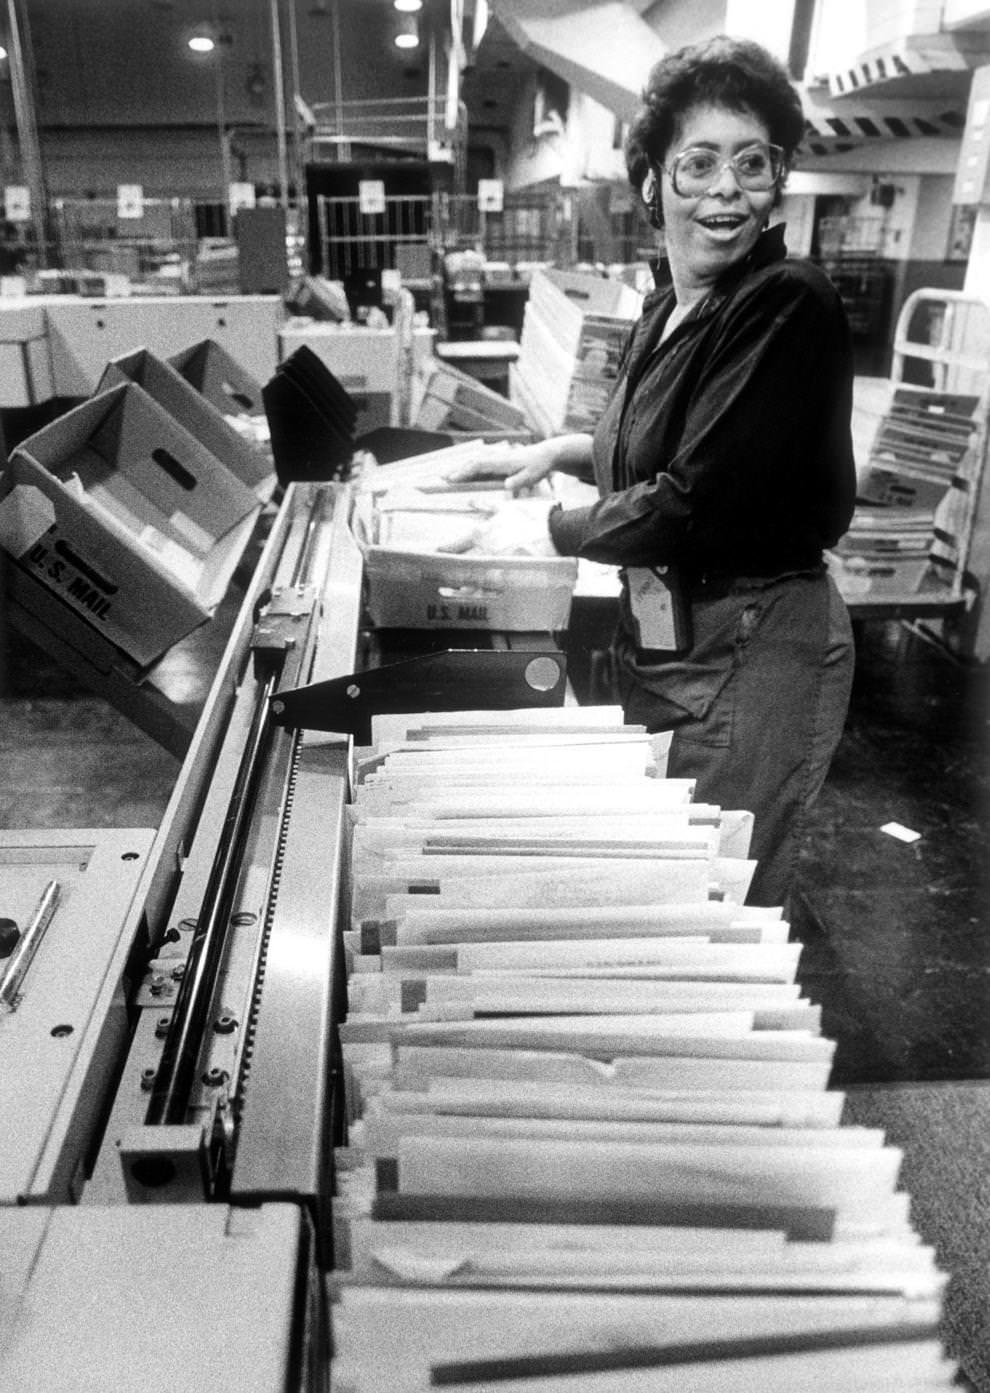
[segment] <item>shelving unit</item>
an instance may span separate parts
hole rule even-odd
[[[833,573],[854,618],[944,618],[976,610],[990,567],[984,535],[990,520],[982,518],[981,485],[986,461],[990,407],[990,307],[957,291],[921,289],[907,298],[896,324],[887,407],[880,416],[865,469],[859,477],[857,510],[850,529],[830,557]]]

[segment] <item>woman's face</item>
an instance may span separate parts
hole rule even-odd
[[[755,191],[741,188],[731,167],[717,169],[707,190],[687,197],[675,192],[669,171],[680,152],[693,147],[714,151],[724,162],[753,144],[768,145],[770,138],[767,126],[752,113],[708,105],[688,108],[664,161],[665,168],[660,177],[666,249],[675,285],[679,291],[703,290],[712,284],[727,267],[743,259],[751,250],[766,222],[774,201],[775,190]]]

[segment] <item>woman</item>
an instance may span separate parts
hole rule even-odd
[[[824,566],[822,552],[845,532],[853,510],[855,475],[850,433],[852,363],[846,318],[830,281],[810,263],[787,259],[782,226],[767,226],[804,127],[801,104],[782,67],[756,43],[720,37],[666,57],[653,70],[625,151],[630,178],[663,235],[666,263],[632,333],[614,394],[593,437],[570,434],[516,452],[506,486],[519,493],[554,469],[593,470],[601,498],[590,507],[550,511],[544,523],[556,552],[621,566],[623,582],[614,656],[625,716],[654,730],[673,730],[668,774],[695,777],[698,800],[754,812],[752,904],[785,904],[796,859],[801,814],[819,791],[843,727],[852,678],[853,648],[848,614]]]

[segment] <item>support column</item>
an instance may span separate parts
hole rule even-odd
[[[963,289],[964,293],[990,306],[990,64],[974,70],[969,99],[966,124],[961,144],[953,202],[975,209],[975,221]],[[987,581],[990,576],[990,480],[987,476],[988,463],[985,459],[974,511],[967,566],[980,584],[979,607],[972,624],[972,655],[982,662],[990,655],[990,606],[987,602]]]
[[[24,182],[30,192],[32,224],[34,228],[39,267],[48,266],[47,217],[47,193],[37,132],[33,83],[33,65],[28,24],[23,0],[7,0],[7,22],[12,92]]]
[[[962,138],[953,197],[953,203],[975,208],[974,232],[963,289],[966,293],[990,302],[990,64],[974,70],[969,97],[966,124]]]

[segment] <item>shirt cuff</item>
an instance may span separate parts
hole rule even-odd
[[[557,503],[551,509],[548,516],[548,523],[551,539],[558,553],[565,556],[579,556],[590,512],[590,506],[564,510],[561,504]]]

